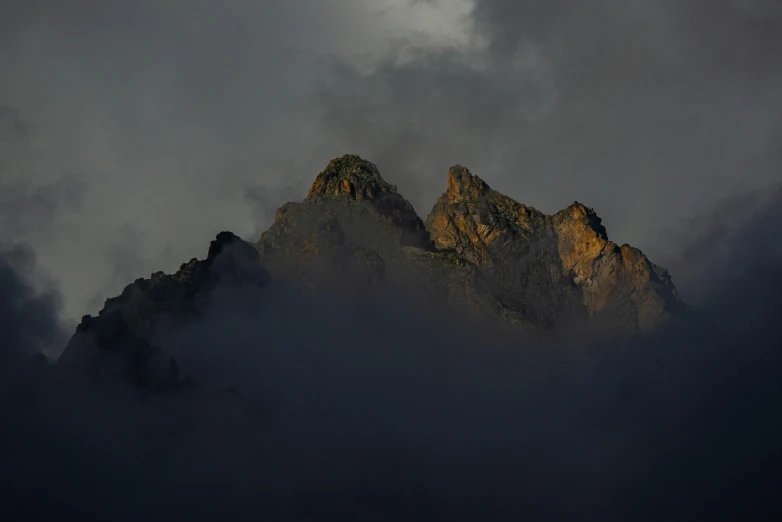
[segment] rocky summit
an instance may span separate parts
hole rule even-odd
[[[567,324],[595,324],[615,335],[644,335],[660,327],[684,307],[666,270],[652,263],[638,248],[612,243],[594,210],[577,202],[550,216],[496,191],[462,165],[448,169],[447,188],[434,205],[424,223],[409,202],[383,178],[375,165],[353,154],[333,159],[317,177],[303,202],[288,202],[278,209],[274,222],[254,246],[225,231],[212,242],[205,260],[192,259],[172,275],[157,272],[128,286],[119,297],[109,299],[97,317],[86,316],[60,361],[87,360],[76,355],[98,353],[118,335],[134,346],[137,368],[148,382],[153,373],[169,387],[176,378],[175,368],[163,360],[156,373],[146,367],[158,350],[149,345],[160,323],[196,316],[215,288],[226,285],[263,287],[275,279],[305,291],[377,298],[390,296],[414,308],[461,309],[484,323],[504,329],[544,334]]]
[[[594,210],[576,202],[551,217],[491,189],[483,180],[458,164],[449,169],[447,191],[439,198],[426,221],[426,226],[438,250],[451,250],[478,268],[491,284],[492,290],[498,298],[528,318],[538,327],[551,327],[565,319],[582,316],[596,318],[625,333],[648,333],[665,323],[682,305],[678,294],[666,270],[654,264],[639,250],[626,245],[618,246],[608,240],[606,230]]]
[[[424,224],[408,201],[383,179],[374,165],[354,155],[333,160],[317,178],[303,203],[288,203],[279,210],[274,223],[257,244],[264,267],[272,274],[313,288],[358,291],[385,285],[396,290],[426,290],[426,298],[464,304],[506,322],[544,331],[570,321],[596,319],[618,334],[644,334],[662,326],[682,305],[668,272],[650,262],[642,252],[627,245],[618,246],[610,241],[596,213],[578,202],[553,215],[546,215],[490,188],[487,183],[459,164],[448,169],[447,190],[436,202]]]

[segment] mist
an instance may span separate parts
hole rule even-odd
[[[98,520],[218,518],[292,520],[546,520],[773,519],[780,511],[780,389],[779,316],[782,306],[779,282],[781,193],[761,201],[724,250],[697,310],[650,337],[627,342],[596,341],[585,335],[567,343],[504,335],[461,319],[456,310],[428,311],[389,292],[379,300],[357,301],[334,295],[311,295],[272,279],[258,285],[221,284],[210,295],[197,322],[175,322],[159,330],[152,343],[177,362],[180,378],[197,383],[166,392],[140,388],[128,379],[129,344],[104,350],[98,372],[15,357],[14,377],[3,382],[3,519],[79,517]],[[27,304],[4,309],[4,321],[17,327],[4,333],[4,358],[55,340],[41,325],[56,325],[56,308],[25,285],[23,276],[4,261],[3,293]]]

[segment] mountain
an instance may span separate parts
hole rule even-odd
[[[662,325],[683,306],[667,271],[651,262],[641,251],[628,245],[619,246],[608,240],[606,230],[594,210],[576,202],[553,215],[546,215],[490,188],[482,179],[458,165],[449,169],[447,191],[439,198],[425,223],[437,248],[452,250],[479,269],[491,283],[494,294],[540,327],[551,327],[568,318],[583,316],[598,319],[626,333],[649,333]]]
[[[543,331],[574,320],[597,319],[624,334],[646,334],[659,327],[681,308],[681,301],[667,271],[651,263],[639,249],[610,242],[597,214],[578,202],[550,217],[491,189],[483,180],[458,164],[448,170],[447,190],[436,202],[424,224],[408,201],[381,177],[375,165],[357,156],[347,155],[333,160],[317,177],[303,203],[286,203],[277,213],[274,223],[257,244],[263,266],[274,276],[319,289],[361,291],[380,286],[412,292],[425,288],[425,298],[466,304],[480,312],[502,318],[505,322]]]
[[[303,202],[288,202],[278,209],[274,222],[254,246],[225,231],[212,242],[205,260],[192,259],[171,276],[159,272],[128,285],[120,296],[108,300],[97,318],[85,317],[59,363],[66,364],[78,353],[92,353],[86,346],[117,345],[103,339],[114,339],[121,332],[130,332],[141,341],[152,339],[159,324],[198,314],[199,306],[208,301],[212,289],[221,285],[262,287],[274,279],[312,293],[333,293],[355,298],[393,298],[415,307],[469,310],[479,320],[502,329],[516,329],[541,335],[568,324],[597,324],[617,336],[650,334],[684,308],[667,271],[651,262],[638,248],[612,243],[594,210],[576,202],[553,215],[546,215],[490,188],[488,184],[459,164],[448,170],[447,188],[434,205],[425,223],[395,187],[384,180],[375,165],[353,154],[333,159],[317,177]],[[175,378],[165,363],[157,372],[158,380]],[[145,346],[135,348],[140,355],[160,351]],[[151,355],[138,356],[142,361],[152,360]]]

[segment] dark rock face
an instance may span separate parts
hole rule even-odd
[[[164,322],[197,317],[201,306],[208,298],[212,290],[221,285],[252,285],[262,287],[269,281],[269,275],[260,264],[256,248],[229,232],[221,232],[210,245],[206,260],[193,259],[183,264],[175,274],[167,275],[162,272],[153,273],[149,279],[139,279],[126,287],[120,296],[108,299],[97,317],[85,316],[58,361],[57,366],[63,368],[76,367],[95,375],[108,372],[116,377],[129,378],[137,384],[158,389],[173,389],[180,385],[176,362],[163,356],[159,347],[153,346],[150,342],[158,326]]]
[[[429,242],[423,223],[407,200],[382,178],[374,165],[356,156],[347,155],[331,161],[317,177],[304,201],[300,203],[289,202],[278,209],[274,223],[262,236],[257,245],[264,266],[276,277],[295,281],[308,288],[346,291],[350,293],[362,293],[365,289],[376,285],[386,276],[388,258],[400,252],[405,245],[427,246]]]
[[[85,315],[57,363],[58,370],[83,372],[97,383],[110,385],[124,383],[157,392],[177,390],[185,384],[179,381],[178,367],[175,361],[163,355],[160,348],[151,344],[135,332],[124,319],[120,310],[102,314],[97,318]]]
[[[307,196],[304,203],[314,203],[343,198],[349,201],[368,202],[380,216],[391,221],[398,229],[400,244],[425,247],[430,243],[422,221],[410,203],[397,192],[397,188],[383,180],[375,165],[355,155],[345,155],[330,161],[325,170],[318,175]]]
[[[125,288],[120,296],[107,300],[101,315],[118,311],[131,328],[143,335],[150,334],[162,315],[173,316],[195,314],[200,301],[217,285],[250,285],[263,286],[269,281],[270,277],[260,264],[258,253],[251,245],[229,232],[221,232],[210,245],[206,259],[202,260],[193,259],[181,265],[179,270],[170,276],[160,272],[153,273],[150,279],[139,279]]]
[[[305,287],[316,290],[343,290],[349,293],[359,292],[378,283],[385,275],[385,263],[376,250],[389,243],[393,243],[398,237],[396,228],[376,213],[372,207],[359,202],[334,200],[311,203],[288,203],[278,210],[274,224],[263,235],[257,246],[263,264],[275,277],[296,282]],[[386,236],[372,237],[373,228]]]

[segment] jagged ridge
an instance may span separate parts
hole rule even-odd
[[[450,249],[479,266],[493,283],[493,290],[540,325],[553,325],[568,317],[600,316],[629,333],[646,333],[664,324],[682,303],[666,271],[650,262],[642,252],[627,245],[620,247],[609,241],[605,228],[594,210],[576,202],[551,217],[491,189],[484,181],[457,164],[449,169],[447,190],[436,202],[425,224],[436,246],[442,249]]]
[[[105,350],[111,346],[124,346],[131,354],[137,378],[173,386],[178,380],[176,366],[159,361],[160,350],[148,344],[161,320],[198,317],[199,307],[219,284],[264,286],[274,277],[314,291],[335,291],[350,294],[407,297],[411,306],[427,307],[447,304],[468,309],[489,321],[511,328],[540,331],[575,320],[598,318],[615,333],[635,335],[657,329],[683,306],[667,271],[650,262],[639,249],[610,242],[604,226],[594,210],[576,202],[554,215],[546,215],[491,189],[487,183],[459,164],[449,168],[447,190],[435,203],[424,225],[409,202],[381,177],[375,165],[352,154],[333,159],[317,177],[304,201],[287,203],[278,210],[275,221],[254,246],[225,231],[212,242],[205,260],[192,259],[171,276],[158,271],[127,286],[120,296],[108,300],[97,317],[86,316],[61,358],[62,365]]]
[[[61,367],[80,367],[94,373],[107,365],[106,360],[123,360],[121,374],[139,385],[159,389],[179,389],[185,384],[179,381],[177,363],[163,356],[160,348],[150,344],[158,325],[165,320],[197,319],[200,307],[207,302],[210,292],[219,285],[252,285],[263,287],[270,281],[270,275],[261,266],[256,248],[229,232],[221,232],[210,244],[207,256],[204,260],[193,259],[181,265],[179,270],[170,276],[162,272],[154,272],[149,279],[139,278],[125,288],[120,296],[108,299],[97,317],[85,315],[57,363]]]

